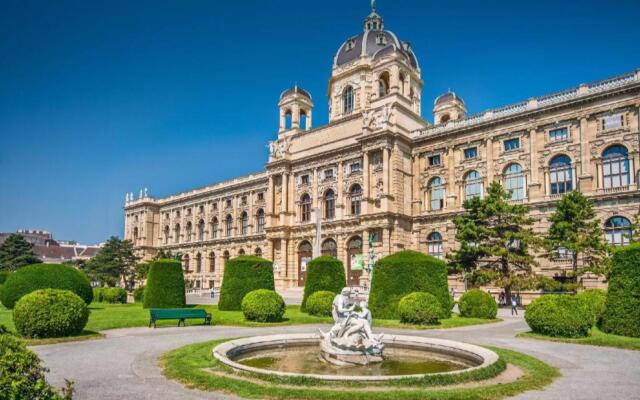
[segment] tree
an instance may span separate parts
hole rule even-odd
[[[564,249],[571,255],[573,278],[581,273],[589,271],[599,274],[606,273],[603,269],[609,248],[608,244],[604,240],[604,236],[600,220],[596,218],[596,214],[592,202],[581,193],[576,190],[563,196],[557,205],[555,212],[548,218],[551,223],[545,242],[545,248],[547,252],[547,257],[552,258],[557,257],[559,249]],[[579,272],[579,264],[582,260],[582,268]]]
[[[11,234],[0,246],[0,270],[9,271],[14,271],[21,267],[32,264],[36,264],[42,262],[36,255],[33,250],[33,245],[25,240],[23,237],[17,234]]]
[[[457,230],[456,236],[461,248],[448,254],[449,261],[455,270],[464,271],[465,275],[482,272],[494,283],[504,288],[505,294],[509,299],[512,289],[526,287],[533,275],[532,267],[537,264],[534,258],[529,252],[540,247],[541,242],[532,229],[535,220],[528,215],[529,209],[523,205],[510,203],[511,196],[497,181],[490,184],[486,198],[474,197],[465,201],[463,205],[465,212],[455,217],[453,221]]]
[[[85,267],[85,271],[92,279],[109,286],[115,286],[120,280],[125,287],[133,287],[136,276],[136,266],[139,259],[135,254],[133,248],[133,243],[128,240],[120,240],[118,237],[112,236],[94,257],[88,261]]]

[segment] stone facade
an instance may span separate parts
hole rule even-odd
[[[312,128],[312,95],[296,86],[280,94],[279,135],[269,145],[269,160],[265,171],[165,198],[152,198],[143,192],[137,200],[128,194],[125,206],[125,238],[132,240],[142,257],[151,258],[161,249],[182,253],[188,279],[197,287],[219,287],[226,258],[255,253],[274,261],[277,288],[304,286],[304,262],[318,253],[335,256],[344,262],[350,285],[367,285],[367,271],[352,271],[357,255],[381,257],[403,249],[413,249],[442,257],[456,245],[452,217],[461,211],[465,197],[483,193],[489,182],[496,180],[513,190],[513,201],[528,204],[539,221],[537,228],[543,234],[548,226],[547,218],[564,191],[579,190],[594,201],[601,220],[617,226],[608,230],[608,237],[620,242],[625,223],[639,214],[640,196],[638,189],[640,106],[640,70],[469,116],[462,99],[453,92],[438,97],[434,104],[435,126],[421,117],[422,80],[418,60],[408,44],[384,29],[384,22],[374,9],[365,20],[363,33],[346,40],[335,57],[329,85],[329,124]],[[568,259],[540,260],[540,271],[552,277],[569,268]],[[316,245],[316,216],[321,220],[321,243]]]

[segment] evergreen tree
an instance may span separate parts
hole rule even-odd
[[[574,278],[582,272],[589,271],[600,274],[605,273],[606,265],[606,259],[609,247],[605,241],[600,219],[596,219],[596,214],[592,202],[581,193],[576,190],[563,196],[557,205],[555,212],[548,218],[551,223],[545,242],[545,247],[547,251],[547,257],[552,258],[557,257],[558,249],[565,249],[571,254],[572,262],[572,269]],[[581,271],[579,271],[580,260],[582,265]]]
[[[17,234],[11,234],[0,246],[0,270],[7,271],[14,271],[26,265],[40,263],[41,261],[33,251],[33,245],[25,240],[23,237]]]
[[[132,242],[128,240],[120,240],[118,237],[112,236],[94,257],[88,261],[85,267],[85,271],[92,279],[109,286],[114,286],[121,281],[125,287],[133,287],[136,276],[136,266],[139,258],[135,255]]]
[[[531,228],[535,220],[528,215],[529,209],[523,205],[510,203],[511,194],[495,181],[489,186],[487,196],[482,199],[476,197],[466,200],[463,205],[465,212],[455,217],[453,221],[456,228],[456,238],[460,245],[459,249],[448,254],[451,265],[458,270],[462,270],[467,274],[482,272],[492,279],[493,283],[503,287],[508,299],[513,288],[523,288],[533,275],[532,267],[537,264],[534,258],[529,252],[538,248],[542,244]]]

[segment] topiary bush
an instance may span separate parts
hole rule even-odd
[[[241,310],[241,304],[243,299],[249,292],[260,289],[275,290],[272,262],[260,257],[252,256],[240,256],[227,261],[224,268],[224,274],[219,298],[218,309],[227,311],[234,310]]]
[[[440,319],[450,317],[451,305],[448,291],[447,268],[443,261],[428,255],[414,251],[405,250],[383,258],[376,263],[373,273],[369,301],[369,306],[374,318],[387,319],[399,319],[398,305],[401,298],[413,292],[426,292],[435,296],[441,305]]]
[[[82,299],[71,291],[55,289],[42,289],[30,293],[24,296],[17,302],[13,311],[13,319],[18,333],[27,338],[41,338],[64,337],[80,334],[88,322],[89,311],[87,306]]]
[[[615,250],[611,260],[612,266],[609,281],[607,298],[605,304],[605,310],[602,316],[601,327],[605,332],[630,337],[640,337],[640,242]]]
[[[168,259],[161,259],[152,262],[148,273],[144,294],[143,308],[184,308],[186,304],[185,285],[182,266],[179,261]]]
[[[589,289],[583,291],[576,295],[576,299],[577,297],[589,311],[591,313],[594,324],[598,324],[600,321],[604,312],[607,294],[604,290],[598,289]]]
[[[93,299],[93,292],[88,279],[84,273],[71,266],[58,264],[33,264],[21,268],[9,275],[0,293],[0,300],[5,307],[12,309],[20,298],[25,295],[39,289],[58,289],[69,290],[73,292],[83,299],[86,304],[90,304]]]
[[[489,294],[479,289],[471,289],[462,295],[458,303],[460,314],[461,316],[466,317],[486,319],[495,319],[498,311],[498,306],[494,298]]]
[[[431,325],[439,323],[439,319],[442,314],[442,306],[436,297],[430,293],[422,292],[413,292],[403,297],[398,304],[398,311],[400,322],[404,323],[420,325]]]
[[[279,294],[272,290],[264,289],[259,289],[250,292],[244,297],[241,303],[241,308],[245,318],[250,321],[265,322],[277,322],[282,320],[286,307],[283,299]]]
[[[307,300],[306,312],[311,315],[318,316],[332,316],[332,304],[336,295],[337,294],[329,291],[315,291]]]
[[[141,286],[133,290],[133,294],[134,302],[136,303],[143,302],[144,298],[144,294],[145,286]]]
[[[112,304],[127,304],[127,293],[125,289],[121,288],[101,288],[101,294],[102,302]]]
[[[22,340],[12,335],[6,334],[0,334],[0,399],[29,399],[56,400],[71,399],[71,393],[72,389],[69,386],[70,391],[60,395],[46,382],[45,377],[47,369],[42,366],[42,362],[34,352],[26,348]]]
[[[593,324],[592,314],[586,306],[577,297],[570,295],[544,295],[531,302],[527,307],[525,313],[525,319],[532,331],[540,334],[549,336],[573,338],[587,336]]]
[[[319,291],[327,291],[335,293],[339,293],[346,285],[346,278],[343,263],[335,258],[327,256],[322,256],[310,261],[307,265],[306,278],[303,299],[301,305],[301,311],[306,312],[306,304],[308,297]]]

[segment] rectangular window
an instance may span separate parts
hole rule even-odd
[[[248,197],[244,196],[241,199],[241,203],[242,205],[246,205],[247,203],[247,198]]]
[[[264,199],[264,193],[260,192],[262,193],[258,193],[257,196],[257,200],[259,201],[263,201]]]
[[[231,199],[227,199],[226,202],[226,207],[231,207],[232,205],[232,201]]]
[[[478,154],[477,147],[473,147],[465,149],[464,150],[464,158],[467,159],[473,159],[478,157]]]
[[[361,169],[361,167],[360,162],[357,162],[350,164],[349,170],[350,168],[350,173],[355,173],[360,171]]]
[[[431,166],[437,166],[441,165],[441,156],[439,155],[433,155],[435,156],[430,156],[428,159],[430,167]]]
[[[515,150],[520,148],[520,140],[519,138],[515,138],[513,139],[509,139],[504,141],[504,150],[506,151],[510,151]]]
[[[214,211],[218,210],[218,206],[217,202],[215,203],[213,203],[212,207]]]
[[[302,175],[300,178],[300,183],[303,185],[308,185],[310,182],[309,175]]]
[[[621,113],[616,115],[606,116],[602,119],[602,129],[605,130],[619,128],[623,126],[624,124],[624,117]]]
[[[325,179],[329,179],[333,178],[333,169],[327,169],[325,170],[324,171],[324,177]]]
[[[549,138],[550,142],[558,142],[568,140],[568,130],[567,126],[562,128],[554,129],[549,131]]]

